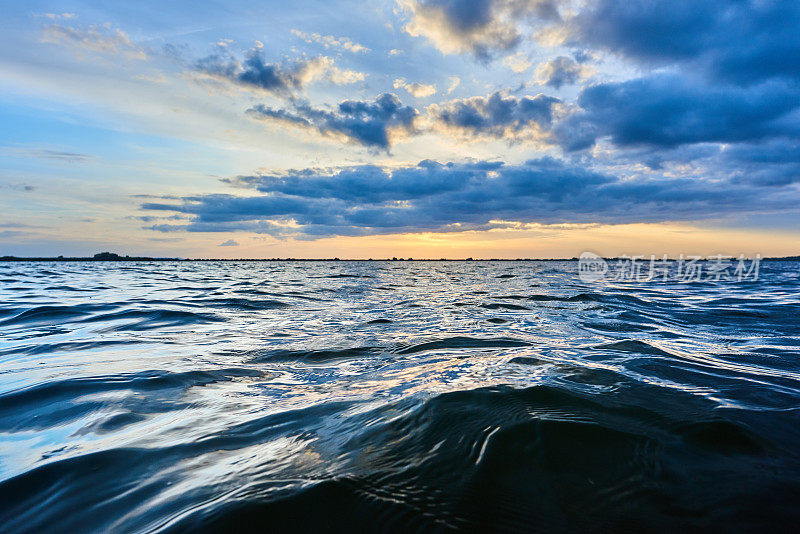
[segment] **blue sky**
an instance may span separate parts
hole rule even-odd
[[[109,249],[124,253],[189,257],[370,256],[572,257],[587,249],[604,254],[797,254],[800,232],[800,4],[786,0],[637,1],[587,0],[393,0],[366,4],[357,2],[44,2],[6,3],[0,30],[0,254],[88,254]]]

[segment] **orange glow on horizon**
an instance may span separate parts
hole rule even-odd
[[[213,237],[216,244],[232,237],[241,245],[236,247],[207,246],[209,235],[203,235],[203,246],[199,246],[200,253],[189,257],[250,258],[310,258],[375,259],[395,257],[425,259],[495,258],[502,259],[529,258],[536,259],[577,257],[583,251],[591,251],[604,256],[666,254],[673,258],[681,254],[712,255],[718,254],[735,255],[789,256],[800,254],[800,236],[797,232],[716,228],[702,228],[686,224],[642,224],[615,225],[526,225],[526,229],[506,229],[444,233],[399,234],[357,237],[337,237],[308,241],[289,239],[281,240],[267,236],[226,234]]]

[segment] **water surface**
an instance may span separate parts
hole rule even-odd
[[[328,530],[385,531],[678,530],[745,531],[786,528],[800,519],[800,263],[762,262],[759,281],[683,283],[581,283],[571,262],[237,262],[94,263],[0,263],[0,524],[8,532]]]

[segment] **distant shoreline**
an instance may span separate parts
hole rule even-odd
[[[459,259],[437,258],[376,258],[362,259],[318,258],[176,258],[141,257],[137,256],[121,256],[110,253],[103,253],[90,257],[27,257],[5,256],[0,257],[0,262],[410,262],[464,262],[468,261],[483,262],[523,262],[578,261],[578,257],[566,258],[463,258]],[[766,257],[760,259],[763,261],[800,261],[800,256],[787,256],[783,257]],[[613,257],[605,257],[605,261],[615,261],[623,258]],[[668,258],[669,261],[676,261],[676,258]],[[645,257],[642,261],[649,261]],[[702,261],[708,261],[705,257]]]

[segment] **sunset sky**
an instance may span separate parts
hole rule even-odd
[[[586,250],[602,254],[760,254],[767,256],[800,254],[800,2],[789,0],[631,0],[429,0],[257,2],[226,1],[34,2],[4,2],[0,30],[0,255],[91,255],[103,249],[133,255],[196,257],[573,257]]]

